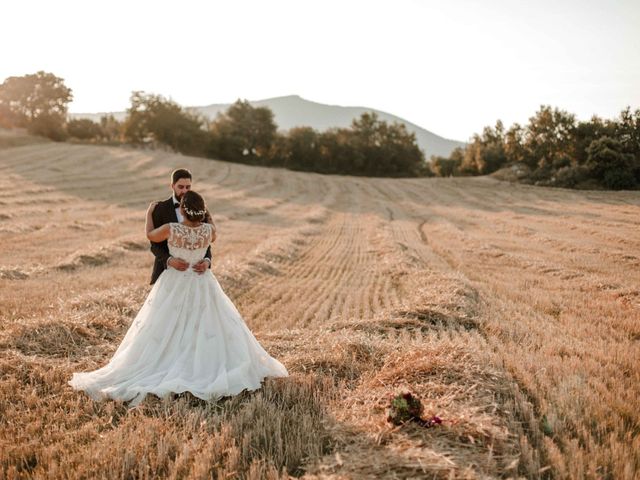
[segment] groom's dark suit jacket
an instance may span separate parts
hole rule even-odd
[[[154,228],[156,228],[167,223],[174,222],[178,222],[176,211],[174,207],[173,196],[166,200],[158,203],[154,209],[152,216]],[[166,263],[170,256],[167,241],[159,242],[160,243],[152,242],[150,248],[155,257],[154,265],[150,284],[154,284],[160,275],[166,268]],[[204,257],[211,259],[211,250],[209,246]]]

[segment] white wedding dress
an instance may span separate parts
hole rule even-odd
[[[287,377],[288,370],[265,351],[251,332],[238,311],[222,289],[214,275],[209,271],[199,275],[190,268],[183,272],[169,267],[158,278],[119,346],[107,365],[92,372],[74,373],[69,383],[73,388],[84,391],[95,400],[110,398],[130,402],[132,406],[139,404],[149,392],[163,398],[170,393],[190,392],[195,396],[205,400],[215,400],[221,397],[259,388],[264,377]],[[168,242],[170,255],[184,259],[192,265],[203,259],[210,242],[212,226],[206,223],[194,228],[178,223],[171,223]]]

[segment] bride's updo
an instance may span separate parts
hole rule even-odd
[[[187,219],[191,221],[204,221],[207,216],[207,211],[204,199],[195,191],[190,190],[185,192],[181,200],[181,205],[185,213]]]

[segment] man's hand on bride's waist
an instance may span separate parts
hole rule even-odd
[[[180,258],[174,257],[170,257],[167,262],[167,266],[169,266],[175,269],[181,271],[186,271],[190,264],[184,260]]]
[[[205,272],[208,269],[210,265],[210,260],[207,258],[205,258],[193,265],[192,269],[198,273],[201,274]]]

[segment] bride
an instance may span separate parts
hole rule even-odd
[[[149,392],[160,397],[187,391],[204,400],[215,400],[221,397],[237,394],[244,390],[257,390],[265,377],[287,377],[288,370],[265,351],[251,332],[238,311],[222,289],[214,275],[208,272],[200,275],[190,268],[184,271],[168,268],[158,278],[119,346],[107,365],[95,371],[75,373],[68,383],[75,389],[84,391],[95,400],[110,398],[129,402],[131,406],[138,405]],[[216,236],[213,225],[204,222],[207,211],[203,198],[195,191],[187,191],[181,200],[180,207],[184,219],[183,223],[169,223],[154,229],[152,218],[155,203],[151,204],[147,212],[147,237],[154,242],[168,241],[169,251],[172,256],[184,259],[192,265],[201,260]]]

